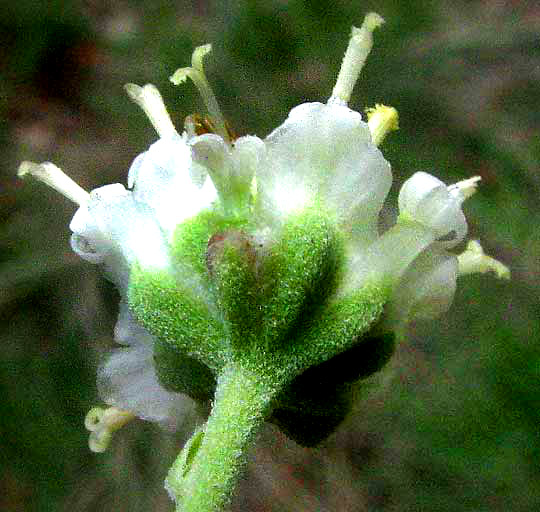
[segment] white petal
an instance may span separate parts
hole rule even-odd
[[[260,164],[264,159],[266,148],[264,142],[259,138],[255,136],[245,136],[237,139],[231,152],[232,164],[232,171],[236,179],[250,184],[253,177]]]
[[[433,230],[437,238],[449,237],[450,239],[443,242],[446,247],[452,247],[461,241],[467,233],[467,223],[461,208],[461,204],[465,198],[460,192],[447,187],[444,183],[433,176],[424,172],[416,173],[404,183],[400,191],[398,200],[401,217],[411,219],[424,225]]]
[[[173,429],[179,425],[187,413],[193,410],[194,404],[190,398],[183,394],[169,392],[160,385],[154,368],[152,348],[154,339],[152,335],[136,322],[126,305],[121,303],[118,323],[115,329],[115,336],[117,341],[130,347],[114,349],[98,372],[98,390],[101,398],[110,405],[133,412],[142,419],[158,422],[167,427]]]
[[[400,191],[398,200],[399,206],[401,212],[416,212],[421,204],[422,200],[434,191],[442,191],[446,190],[446,185],[439,179],[425,172],[417,172],[404,183]]]
[[[133,161],[128,171],[128,177],[127,181],[129,190],[133,188],[135,181],[137,181],[139,173],[142,167],[143,162],[147,155],[147,152],[143,152],[136,157]]]
[[[254,136],[246,136],[237,139],[231,148],[220,136],[213,134],[205,134],[191,139],[190,144],[193,150],[193,157],[196,162],[206,168],[218,187],[249,187],[253,176],[265,153],[265,146],[262,140]]]
[[[352,290],[357,289],[369,282],[378,283],[382,286],[392,289],[400,282],[402,276],[407,270],[414,260],[434,242],[434,233],[420,224],[404,223],[398,223],[372,243],[355,253],[349,264],[348,276],[345,281],[345,290]]]
[[[433,245],[421,254],[416,259],[404,274],[389,303],[389,314],[395,324],[403,324],[415,319],[430,319],[438,317],[449,309],[455,293],[458,270],[457,258],[441,249],[437,245]]]
[[[221,137],[215,134],[209,133],[194,137],[189,142],[192,151],[193,159],[199,164],[207,169],[210,174],[223,180],[226,179],[228,172],[225,171],[224,166],[228,164],[227,158],[228,154],[228,150],[227,145]]]
[[[151,349],[139,346],[114,350],[99,371],[98,376],[98,389],[100,396],[107,404],[131,411],[142,419],[158,422],[167,427],[173,429],[181,422],[186,413],[194,407],[193,402],[190,398],[182,394],[169,392],[160,386],[153,365],[153,357]]]
[[[325,105],[318,103],[307,103],[294,108],[285,122],[266,138],[267,158],[258,175],[263,200],[268,203],[267,209],[274,207],[285,214],[292,209],[302,209],[314,200],[321,200],[325,206],[334,210],[344,222],[361,215],[359,222],[369,227],[368,231],[373,232],[374,219],[378,213],[391,184],[390,166],[372,143],[369,128],[358,113],[340,105]]]
[[[203,209],[210,206],[215,200],[217,196],[215,188],[210,180],[206,179],[200,168],[193,169],[193,162],[191,156],[191,149],[183,138],[177,137],[172,139],[161,139],[152,145],[142,157],[135,160],[130,171],[130,178],[134,184],[133,196],[136,201],[144,204],[152,209],[159,224],[168,236],[173,232],[175,226],[184,220],[195,215]],[[193,173],[198,181],[194,182],[192,178]],[[201,187],[201,177],[204,182]]]
[[[136,203],[133,199],[132,193],[119,184],[114,184],[102,187],[91,192],[89,201],[77,211],[70,224],[70,228],[73,232],[72,247],[83,258],[93,263],[104,263],[109,276],[121,290],[126,286],[129,266],[136,261],[145,266],[167,268],[169,263],[167,248],[162,232],[155,220],[150,209]]]

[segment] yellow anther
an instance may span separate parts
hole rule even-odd
[[[374,108],[365,109],[368,117],[368,124],[372,137],[373,143],[378,146],[380,145],[388,133],[399,129],[398,116],[397,110],[393,107],[387,106],[380,104],[376,104]]]

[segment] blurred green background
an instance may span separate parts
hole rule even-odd
[[[292,107],[302,102],[328,99],[347,43],[351,24],[360,24],[366,11],[375,10],[386,18],[350,105],[359,111],[380,101],[395,106],[401,114],[400,131],[389,136],[382,149],[394,170],[395,182],[389,202],[391,213],[400,184],[416,170],[432,171],[449,183],[477,174],[484,178],[479,192],[465,207],[472,237],[481,239],[486,251],[508,264],[514,276],[509,284],[484,275],[461,278],[453,308],[437,322],[410,326],[410,339],[399,348],[381,391],[363,402],[335,434],[316,450],[301,449],[271,426],[265,428],[251,454],[247,473],[239,488],[232,510],[257,512],[458,511],[540,511],[540,229],[540,7],[537,2],[502,0],[456,1],[213,1],[186,2],[110,0],[63,1],[3,0],[0,17],[0,335],[0,511],[164,511],[174,509],[161,485],[167,470],[196,420],[187,417],[184,430],[172,435],[151,424],[135,421],[117,434],[108,453],[99,456],[88,451],[83,419],[88,409],[99,402],[93,377],[101,355],[110,347],[119,297],[95,267],[77,258],[70,250],[68,225],[76,207],[35,181],[20,182],[15,176],[19,160],[53,161],[89,190],[110,182],[125,182],[129,163],[156,138],[150,123],[122,91],[124,82],[157,84],[178,127],[187,114],[204,110],[192,84],[174,88],[167,79],[177,67],[188,65],[194,46],[209,42],[215,47],[206,68],[224,113],[237,133],[265,135],[282,121]]]

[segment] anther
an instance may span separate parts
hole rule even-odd
[[[230,139],[226,127],[225,121],[214,94],[204,73],[203,64],[203,59],[211,50],[211,45],[200,46],[195,49],[192,56],[192,67],[180,68],[170,77],[170,81],[176,85],[183,83],[189,77],[198,89],[208,111],[210,117],[215,125],[215,133],[221,136],[226,143],[230,144]]]
[[[463,253],[457,256],[458,262],[458,271],[460,275],[463,275],[475,273],[485,273],[491,271],[495,272],[498,278],[503,279],[510,279],[510,272],[509,268],[499,261],[485,254],[479,242],[475,240],[471,240]]]
[[[470,197],[476,193],[478,184],[481,180],[481,176],[474,176],[474,177],[464,180],[448,186],[448,191],[453,195],[460,193],[465,200]]]
[[[372,140],[375,145],[379,146],[389,132],[399,129],[398,120],[398,111],[394,108],[380,104],[376,104],[375,108],[370,108],[366,110],[368,118],[368,126],[372,135]]]

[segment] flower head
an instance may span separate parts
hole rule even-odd
[[[347,392],[343,386],[379,370],[390,355],[393,345],[387,335],[413,319],[438,316],[451,305],[459,274],[490,270],[505,278],[508,269],[483,254],[477,242],[460,255],[449,252],[466,237],[467,223],[461,205],[475,190],[479,177],[448,186],[430,174],[418,172],[405,182],[399,194],[397,224],[381,235],[378,230],[378,217],[392,182],[391,168],[378,147],[390,131],[397,129],[397,111],[380,105],[368,111],[368,121],[346,105],[372,46],[372,33],[384,20],[373,12],[352,34],[334,90],[326,103],[304,103],[292,109],[284,122],[263,139],[250,135],[233,139],[203,71],[203,57],[211,50],[209,45],[194,50],[191,67],[179,69],[170,79],[177,85],[190,77],[204,98],[214,129],[200,134],[188,118],[183,134],[176,131],[156,87],[127,84],[128,95],[145,111],[160,138],[132,162],[127,179],[127,189],[121,184],[108,185],[86,193],[52,164],[22,163],[19,174],[32,174],[80,205],[70,225],[73,250],[88,262],[102,265],[123,296],[114,339],[120,344],[99,371],[99,394],[114,410],[109,414],[114,428],[127,418],[121,410],[174,427],[187,403],[186,395],[199,400],[210,399],[231,361],[240,362],[263,380],[276,396],[274,410],[266,415],[301,443],[312,444],[325,437],[340,422],[348,407],[329,409],[309,391],[312,374],[333,386],[336,400]],[[361,353],[363,358],[346,372],[329,377],[327,367],[341,354]],[[292,418],[303,420],[330,418],[320,432],[307,439]],[[110,431],[94,429],[93,441]]]

